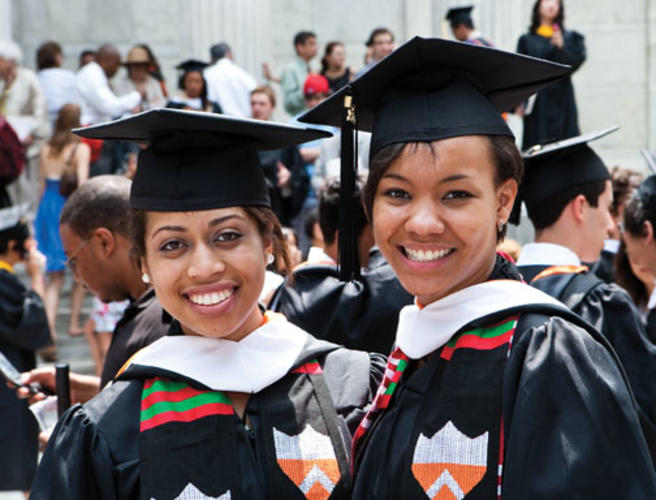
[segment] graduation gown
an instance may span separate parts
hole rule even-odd
[[[0,268],[0,351],[21,372],[33,369],[36,365],[35,350],[51,344],[50,335],[44,305],[39,295],[31,290],[27,290],[14,274],[6,269]],[[36,470],[38,447],[38,426],[25,401],[18,399],[14,390],[8,388],[2,379],[0,385],[0,448],[5,459],[0,470],[0,490],[29,490]]]
[[[626,372],[640,410],[641,423],[649,444],[652,455],[656,462],[656,346],[648,338],[638,310],[627,292],[616,284],[606,283],[584,267],[572,268],[553,266],[519,266],[518,268],[524,277],[533,286],[562,301],[578,315],[604,335],[617,354]]]
[[[244,499],[277,498],[350,498],[348,447],[351,435],[382,376],[383,358],[348,350],[317,340],[279,317],[264,325],[239,342],[186,336],[163,338],[140,352],[117,380],[87,404],[71,408],[60,421],[44,455],[32,493],[32,498],[86,499],[91,498],[149,499],[198,498]],[[243,422],[235,413],[226,391],[251,392]]]
[[[526,149],[534,145],[547,143],[579,135],[578,116],[573,85],[570,75],[550,85],[538,93],[531,113],[524,117],[524,127],[522,149]],[[560,49],[550,43],[549,39],[540,35],[531,33],[522,35],[518,41],[517,52],[523,54],[573,66],[575,72],[585,60],[586,56],[584,37],[576,31],[563,30],[564,47]]]
[[[271,309],[282,313],[293,323],[309,332],[318,338],[343,345],[348,348],[388,354],[394,341],[399,311],[412,302],[412,296],[403,289],[388,263],[376,258],[370,264],[370,268],[362,273],[361,279],[349,282],[340,281],[337,267],[333,265],[302,265],[295,270],[292,282],[283,284],[277,291],[271,301]]]
[[[354,499],[381,498],[551,499],[556,498],[655,498],[656,477],[638,421],[635,403],[617,359],[603,337],[547,295],[515,280],[517,273],[508,272],[512,265],[498,263],[490,281],[464,289],[421,309],[410,305],[401,312],[397,341],[401,357],[395,366],[388,366],[390,384],[378,393],[372,406],[382,408],[374,419],[370,413],[359,428],[355,454]]]

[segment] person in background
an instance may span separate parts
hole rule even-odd
[[[301,251],[301,255],[306,257],[305,261],[310,264],[320,263],[323,259],[323,245],[324,247],[323,237],[319,223],[318,208],[314,206],[305,216],[303,223],[303,233],[309,246],[306,252],[303,252],[300,238],[297,244]]]
[[[328,81],[331,91],[333,92],[348,84],[355,74],[355,70],[345,64],[345,58],[344,43],[337,41],[332,41],[326,44],[324,55],[321,60],[321,70],[320,74],[324,76]]]
[[[217,113],[223,112],[219,104],[208,99],[207,90],[207,83],[203,75],[203,70],[209,65],[201,61],[190,59],[179,64],[176,68],[180,73],[178,84],[178,88],[180,92],[171,97],[168,102],[166,107],[176,109],[194,110]]]
[[[46,99],[37,75],[31,70],[21,66],[22,58],[22,51],[16,43],[10,40],[0,40],[0,115],[6,119],[15,131],[20,140],[26,148],[26,160],[24,170],[15,181],[7,186],[7,191],[14,204],[28,203],[31,207],[27,217],[32,221],[35,213],[39,195],[38,184],[38,158],[39,152],[50,132],[47,109]]]
[[[604,242],[604,247],[599,258],[591,267],[592,271],[600,278],[607,283],[615,282],[616,256],[620,247],[621,233],[620,228],[623,218],[624,206],[630,197],[633,191],[640,183],[644,179],[641,174],[632,170],[614,166],[610,172],[613,194],[612,204],[610,211],[613,222],[613,227],[609,232],[608,238]],[[636,300],[636,305],[639,305]]]
[[[87,64],[96,60],[96,51],[90,49],[86,49],[81,51],[78,58],[78,69],[80,69]]]
[[[389,264],[384,262],[372,269],[366,269],[369,263],[370,251],[374,244],[372,230],[360,201],[361,197],[362,181],[358,179],[355,194],[355,212],[350,215],[351,222],[355,228],[358,240],[360,263],[362,270],[360,278],[352,282],[346,283],[339,280],[338,268],[339,258],[339,239],[340,183],[339,178],[331,178],[319,193],[318,214],[319,231],[322,237],[321,247],[311,247],[307,261],[295,268],[292,278],[282,285],[273,296],[270,306],[272,310],[282,313],[291,322],[312,333],[315,337],[356,349],[387,354],[392,350],[400,309],[412,302],[412,297],[402,288]]]
[[[293,61],[287,64],[283,70],[281,77],[281,86],[283,94],[283,98],[284,108],[290,116],[295,116],[302,112],[306,107],[304,92],[304,85],[311,71],[310,63],[317,53],[317,37],[313,32],[307,31],[301,31],[294,36],[293,43],[296,55]]]
[[[236,64],[233,59],[232,49],[227,43],[221,42],[210,47],[211,65],[204,70],[204,75],[207,87],[207,96],[210,101],[218,103],[223,113],[230,116],[245,118],[251,117],[250,100],[250,93],[257,85],[256,80],[247,72]]]
[[[636,260],[631,258],[627,252],[626,243],[622,240],[616,254],[614,254],[614,272],[616,279],[616,283],[627,291],[638,308],[644,323],[646,323],[649,310],[649,300],[654,290],[655,286],[656,275],[652,273],[651,269],[647,267],[639,265]],[[656,304],[651,304],[653,308]]]
[[[135,46],[140,47],[147,51],[149,58],[151,62],[148,68],[149,74],[159,82],[162,93],[165,99],[168,97],[168,93],[165,80],[158,61],[154,53],[149,45],[142,43]]]
[[[644,180],[634,191],[629,200],[625,205],[623,222],[622,239],[626,246],[627,256],[634,267],[656,276],[656,175],[652,175]],[[648,312],[647,319],[647,334],[652,343],[656,344],[656,293],[652,290],[647,305]]]
[[[284,226],[290,225],[302,208],[308,193],[310,181],[297,145],[286,148],[258,152],[269,190],[271,201],[272,209]],[[271,121],[276,102],[275,95],[272,89],[267,86],[259,86],[251,92],[251,106],[253,119]]]
[[[523,117],[524,129],[523,133],[522,150],[538,144],[542,144],[580,135],[575,97],[571,74],[539,92],[536,97],[530,99],[527,104],[517,108],[516,112]],[[573,66],[573,71],[578,70],[586,58],[585,38],[578,32],[565,29],[564,22],[565,17],[563,0],[536,0],[532,10],[531,24],[528,33],[521,36],[516,47],[518,53]]]
[[[371,52],[370,60],[357,74],[356,76],[360,76],[367,71],[394,50],[394,34],[388,29],[384,27],[378,27],[372,31],[365,45]]]
[[[526,203],[529,217],[535,228],[535,242],[524,245],[517,266],[525,280],[533,286],[559,300],[603,334],[617,354],[625,369],[639,408],[642,428],[648,440],[656,438],[656,346],[649,341],[636,306],[627,292],[614,283],[604,283],[583,262],[596,262],[604,245],[604,240],[614,225],[611,213],[613,190],[609,170],[588,143],[617,129],[612,128],[533,149],[524,154],[525,171],[522,181],[519,198]],[[656,442],[652,442],[652,453],[656,461]]]
[[[291,228],[282,226],[282,232],[288,247],[288,251],[292,270],[294,268],[302,262],[302,254],[299,247],[299,239],[297,233]]]
[[[35,350],[49,346],[51,342],[48,327],[48,322],[43,301],[43,273],[44,257],[37,251],[35,242],[30,236],[27,222],[24,218],[27,206],[13,206],[0,210],[0,351],[18,371],[30,370],[36,366]],[[3,378],[0,382],[0,447],[4,458],[0,473],[0,491],[30,490],[37,466],[38,444],[38,426],[25,401],[19,400],[13,390],[8,388]],[[16,274],[14,269],[17,264],[23,264],[30,284],[29,289]]]
[[[446,18],[449,21],[451,30],[455,39],[459,41],[493,48],[493,44],[485,38],[475,29],[471,14],[474,7],[470,5],[465,7],[459,7],[451,8],[447,11]]]
[[[63,105],[69,103],[76,104],[78,100],[75,75],[72,71],[61,68],[63,61],[63,55],[61,45],[54,41],[49,41],[40,45],[36,52],[37,74],[45,95],[47,106],[50,125],[53,129],[59,111]]]
[[[76,175],[78,186],[84,183],[89,175],[90,148],[79,140],[81,139],[70,131],[80,126],[80,107],[75,104],[65,104],[59,111],[55,125],[54,133],[40,152],[40,175],[41,197],[34,225],[36,239],[40,251],[46,255],[46,282],[44,300],[53,342],[57,340],[56,324],[60,295],[64,280],[64,272],[66,268],[66,257],[58,229],[60,213],[67,198],[61,193],[61,178],[65,173]],[[81,286],[74,284],[71,294],[71,309],[69,335],[77,335],[82,333],[79,324],[79,313],[81,308],[84,292]]]
[[[166,102],[160,83],[150,72],[153,62],[148,51],[140,45],[136,45],[129,50],[124,66],[126,67],[126,74],[122,75],[113,81],[113,87],[119,97],[130,94],[136,91],[142,95],[142,99],[140,105],[141,110],[155,108],[164,106]]]

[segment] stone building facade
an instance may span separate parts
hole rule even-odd
[[[79,51],[108,41],[117,45],[125,55],[132,44],[142,42],[149,43],[160,60],[170,89],[176,88],[175,64],[188,57],[207,59],[209,45],[224,40],[232,45],[236,61],[263,82],[261,63],[267,60],[276,74],[293,55],[292,37],[300,29],[311,29],[318,34],[320,46],[332,39],[345,41],[349,65],[361,67],[368,33],[377,26],[388,26],[396,35],[397,42],[402,42],[415,35],[451,37],[443,18],[448,7],[468,3],[476,4],[473,14],[477,28],[500,48],[514,50],[517,39],[527,29],[533,0],[334,0],[110,0],[0,0],[0,37],[11,36],[23,47],[27,66],[34,67],[34,52],[39,43],[47,39],[57,40],[64,46],[67,67],[74,69]],[[590,131],[618,123],[621,131],[599,142],[598,148],[608,163],[644,169],[645,165],[638,152],[641,147],[656,150],[656,21],[656,0],[566,0],[566,26],[585,34],[589,58],[574,77],[582,131]],[[319,56],[313,63],[316,70],[319,66]]]

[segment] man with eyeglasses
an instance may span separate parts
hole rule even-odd
[[[104,302],[131,300],[130,304],[116,325],[100,378],[71,373],[72,402],[83,402],[89,399],[112,380],[115,374],[134,353],[168,333],[168,325],[163,320],[163,311],[149,285],[142,281],[138,263],[131,255],[131,245],[129,241],[127,217],[130,186],[130,181],[123,177],[107,175],[92,178],[77,189],[67,201],[62,210],[60,220],[60,232],[69,267],[77,280],[81,282]],[[45,387],[54,388],[54,369],[38,369],[29,373],[25,383],[38,382]],[[18,391],[23,397],[28,395]]]

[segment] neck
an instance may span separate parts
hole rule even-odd
[[[540,17],[540,25],[545,26],[552,26],[554,22],[554,19],[544,17]]]
[[[328,245],[329,244],[324,244],[323,249],[324,253],[327,255],[336,262],[338,262],[339,253],[338,248],[337,237],[334,242],[332,244]]]

